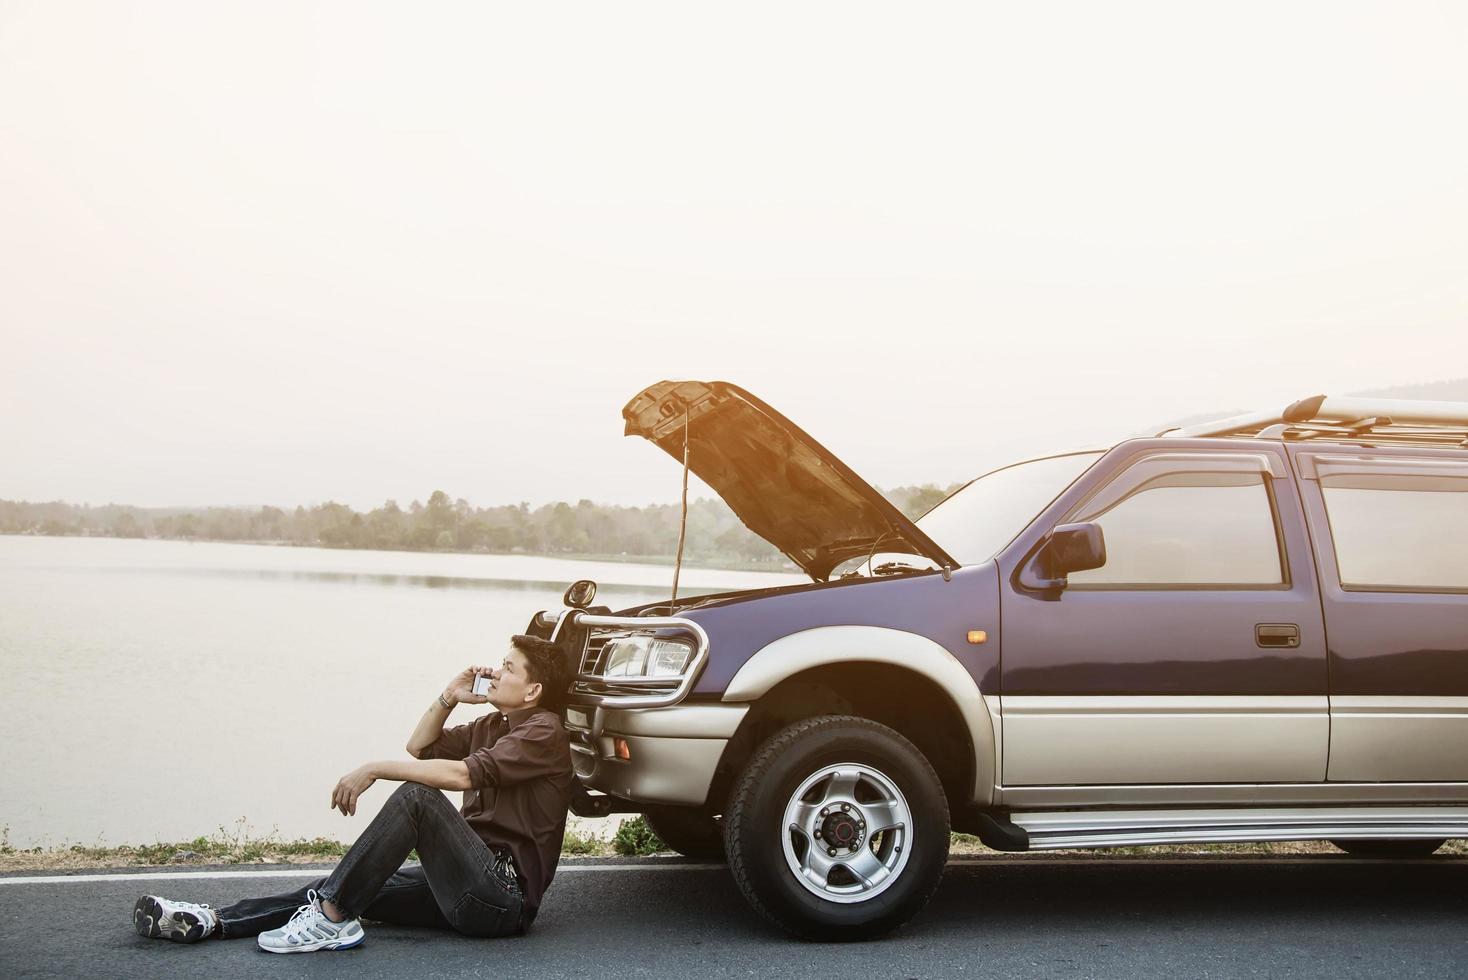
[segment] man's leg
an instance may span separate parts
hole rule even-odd
[[[408,782],[399,788],[329,877],[317,879],[293,891],[243,900],[217,910],[182,903],[194,918],[175,924],[171,913],[165,917],[155,905],[171,911],[173,904],[147,895],[135,909],[135,924],[146,918],[148,930],[138,927],[140,934],[191,942],[208,937],[211,928],[210,916],[218,921],[217,935],[225,939],[252,936],[284,927],[302,906],[309,906],[315,893],[349,917],[362,916],[392,924],[451,928],[469,935],[489,936],[519,931],[522,902],[517,890],[491,872],[495,857],[438,790]],[[402,860],[416,847],[424,864],[420,867],[400,868]]]
[[[440,911],[421,866],[407,866],[390,876],[378,896],[363,912],[363,918],[396,925],[449,929],[453,927]],[[310,901],[310,892],[319,890],[327,879],[323,876],[294,891],[257,898],[245,899],[214,911],[220,926],[214,935],[220,938],[244,938],[283,926],[298,909]]]
[[[362,916],[394,924],[455,928],[473,934],[501,930],[500,918],[512,919],[518,926],[520,904],[483,871],[493,861],[490,852],[438,790],[408,782],[399,787],[329,877],[318,878],[297,889],[268,896],[245,899],[213,911],[148,895],[135,905],[134,924],[140,934],[192,943],[213,934],[225,939],[247,937],[282,928],[302,906],[311,904],[314,892],[348,917]],[[426,867],[399,870],[403,861],[417,847],[426,865],[433,864],[432,883]],[[208,920],[211,913],[218,924],[217,929]],[[478,899],[464,897],[477,892]]]
[[[283,926],[299,908],[310,901],[308,892],[318,891],[327,878],[320,877],[296,890],[265,897],[245,899],[216,910],[219,926],[216,935],[222,938],[238,938],[254,936],[261,932]]]
[[[326,881],[323,876],[297,890],[270,896],[242,900],[222,908],[175,900],[156,895],[143,895],[134,905],[134,928],[139,935],[185,943],[199,942],[212,936],[235,938],[250,936],[284,925],[299,908],[310,901],[309,892]]]
[[[443,929],[454,928],[438,907],[422,865],[405,866],[390,877],[376,898],[361,914],[364,919],[393,925]]]
[[[501,935],[519,931],[522,902],[517,890],[508,889],[493,872],[494,855],[439,790],[413,782],[402,784],[319,889],[320,896],[347,917],[367,915],[388,882],[411,851],[417,849],[426,883],[442,916],[452,928],[464,934],[480,936]],[[382,914],[391,905],[372,910]]]

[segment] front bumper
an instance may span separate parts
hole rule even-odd
[[[565,727],[571,736],[572,760],[577,777],[590,789],[637,803],[691,806],[703,806],[723,751],[750,707],[746,704],[681,704],[671,707],[644,709],[610,708],[585,699],[573,699],[566,709]],[[616,740],[626,741],[628,759],[618,758]]]

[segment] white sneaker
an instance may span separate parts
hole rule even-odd
[[[135,903],[134,914],[134,927],[138,935],[153,938],[162,938],[184,943],[196,943],[213,933],[217,922],[216,914],[209,905],[174,901],[157,896],[144,896]]]
[[[290,953],[347,949],[360,945],[365,940],[365,932],[358,919],[354,918],[334,923],[326,917],[316,892],[312,889],[308,894],[308,903],[300,907],[284,927],[262,933],[256,938],[260,949],[275,953]]]

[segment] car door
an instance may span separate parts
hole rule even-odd
[[[1317,783],[1325,779],[1329,733],[1326,666],[1322,616],[1297,492],[1282,447],[1251,442],[1238,449],[1150,443],[1119,446],[1051,509],[1004,557],[1002,681],[1003,783],[1006,788],[1158,784]],[[1106,560],[1100,568],[1072,574],[1059,592],[1032,591],[1020,584],[1021,572],[1055,524],[1093,521],[1104,531]]]
[[[1331,670],[1331,746],[1328,779],[1333,782],[1468,782],[1468,463],[1459,451],[1437,453],[1388,448],[1372,451],[1336,446],[1295,450],[1302,494],[1316,539]]]

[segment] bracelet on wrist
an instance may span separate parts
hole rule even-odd
[[[441,692],[437,697],[439,704],[446,710],[452,710],[453,705],[445,699]]]

